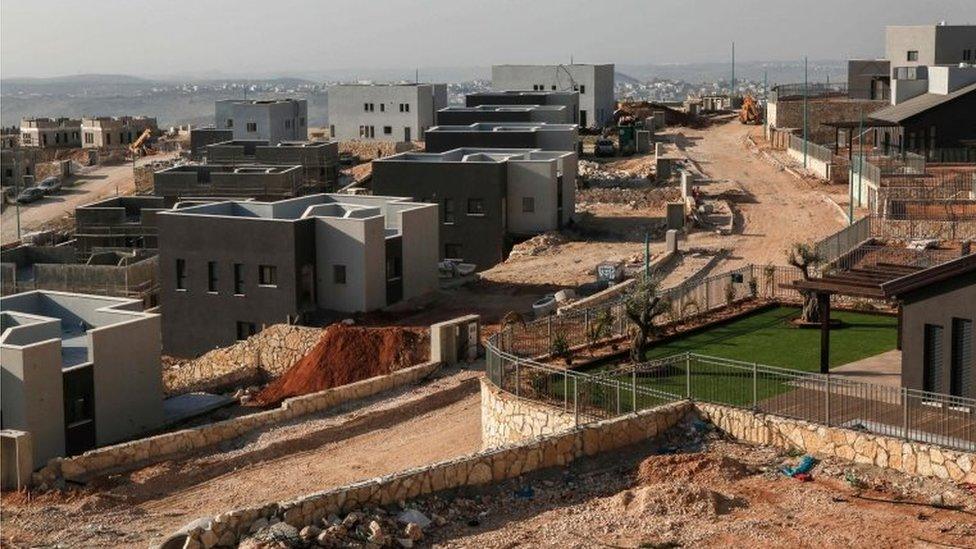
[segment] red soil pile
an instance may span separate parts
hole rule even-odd
[[[286,398],[315,392],[380,375],[388,374],[399,369],[425,361],[428,354],[427,344],[421,334],[400,328],[364,328],[334,324],[325,329],[320,340],[307,355],[298,361],[280,377],[269,384],[257,394],[252,402],[260,406],[276,405]]]
[[[751,474],[749,468],[740,462],[730,457],[699,453],[687,454],[658,455],[649,457],[640,464],[637,473],[637,484],[642,485],[648,485],[667,482],[678,481],[705,483],[738,480]]]

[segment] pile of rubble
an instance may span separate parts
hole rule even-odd
[[[365,161],[392,155],[401,152],[420,149],[420,145],[416,142],[365,141],[341,141],[339,144],[339,150],[340,154],[347,153],[357,157],[361,160]]]
[[[564,235],[555,231],[550,231],[533,237],[514,246],[510,253],[509,258],[539,256],[552,249],[568,242],[570,240]]]
[[[383,507],[367,507],[359,511],[351,511],[343,517],[332,515],[323,519],[321,525],[309,525],[300,530],[273,517],[270,523],[262,518],[251,526],[251,534],[238,547],[252,549],[278,547],[284,548],[299,547],[324,547],[328,548],[349,547],[392,547],[411,548],[424,539],[425,533],[445,524],[458,512],[454,510],[460,500],[455,500],[450,510],[442,500],[432,499],[441,503],[440,507],[447,517],[432,513],[428,515],[414,508],[406,508],[402,503],[400,512],[391,511]]]
[[[680,192],[677,188],[669,187],[637,189],[627,188],[607,188],[599,187],[595,188],[582,189],[577,192],[577,205],[582,208],[590,204],[621,204],[626,205],[633,209],[663,208],[667,202],[675,201],[680,199]]]
[[[635,170],[621,170],[610,168],[596,162],[581,159],[578,163],[578,174],[585,186],[596,187],[634,187],[645,186],[650,183],[654,171],[649,164],[640,166]]]

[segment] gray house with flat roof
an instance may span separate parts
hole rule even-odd
[[[613,64],[577,64],[525,65],[505,64],[492,66],[492,86],[494,90],[516,90],[578,92],[579,117],[578,124],[585,128],[602,127],[611,121],[615,105],[614,93],[615,69]]]
[[[171,206],[180,199],[195,197],[208,197],[272,199],[294,197],[300,195],[304,187],[302,166],[210,164],[198,165],[187,164],[172,167],[153,173],[154,194],[164,198],[167,206]]]
[[[206,147],[207,163],[212,164],[243,166],[248,164],[272,166],[301,166],[303,185],[306,189],[316,191],[333,190],[337,186],[339,174],[339,153],[337,141],[283,141],[277,144],[272,144],[265,140],[229,140],[212,144]]]
[[[307,114],[307,101],[303,99],[286,99],[252,100],[229,99],[215,101],[215,128],[232,130],[233,139],[256,139],[269,141],[274,144],[284,141],[300,141],[308,139]]]
[[[273,202],[225,201],[167,211],[158,215],[161,281],[160,302],[163,312],[163,349],[166,354],[191,357],[249,336],[273,323],[298,323],[317,310],[351,313],[377,309],[437,289],[438,234],[436,205],[411,202],[399,197],[319,194]]]
[[[485,104],[471,107],[463,106],[452,106],[439,110],[437,114],[437,125],[467,125],[480,122],[540,122],[557,124],[568,123],[573,123],[577,110],[561,105],[489,105]]]
[[[441,125],[430,128],[425,134],[425,148],[427,152],[443,152],[458,148],[469,148],[540,149],[546,151],[555,151],[574,152],[578,150],[578,126],[574,124],[553,124],[530,122],[480,122],[467,125]]]
[[[0,307],[0,361],[2,365],[2,428],[28,431],[32,438],[34,467],[40,467],[53,457],[76,454],[97,447],[128,439],[160,427],[163,421],[162,384],[160,365],[160,315],[141,312],[142,303],[138,300],[49,291],[32,291],[4,298]]]
[[[437,203],[440,208],[439,228],[441,245],[438,256],[443,259],[457,259],[476,264],[478,269],[485,269],[504,260],[513,243],[543,232],[559,229],[570,221],[574,213],[577,164],[577,155],[572,152],[551,152],[534,149],[477,149],[461,148],[439,153],[402,153],[373,161],[372,184],[375,193],[409,196],[419,201]]]

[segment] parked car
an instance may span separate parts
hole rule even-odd
[[[56,193],[61,190],[61,182],[59,178],[55,176],[51,176],[44,179],[37,184],[36,187],[41,189],[45,194],[49,194]]]
[[[27,204],[39,200],[44,196],[45,192],[39,187],[30,187],[25,189],[18,195],[16,199],[18,203]]]
[[[600,139],[595,142],[594,152],[595,156],[615,156],[616,152],[616,148],[614,142],[609,139]]]

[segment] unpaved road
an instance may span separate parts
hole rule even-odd
[[[3,541],[15,546],[53,544],[90,547],[146,545],[157,542],[191,521],[241,507],[290,499],[306,494],[478,451],[481,445],[479,396],[475,370],[455,372],[426,384],[380,395],[346,408],[312,416],[262,432],[252,433],[207,452],[154,464],[123,475],[98,479],[72,496],[45,495],[27,504],[16,494],[5,494],[3,501]]]
[[[21,232],[25,233],[37,229],[74,211],[76,207],[116,195],[117,190],[120,195],[133,194],[135,187],[131,162],[117,165],[99,166],[84,174],[72,176],[69,182],[74,184],[70,187],[66,187],[58,194],[45,197],[38,201],[20,207],[20,216]],[[16,208],[11,204],[3,211],[0,229],[3,244],[17,240]],[[174,153],[156,155],[138,159],[135,165],[139,166],[149,163],[166,160],[175,157]]]

